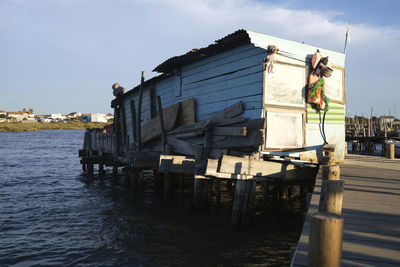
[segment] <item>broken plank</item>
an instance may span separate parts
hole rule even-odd
[[[169,136],[167,138],[167,143],[172,146],[172,149],[174,152],[186,155],[195,155],[196,148],[197,150],[199,146],[199,145],[194,144]]]
[[[242,116],[237,116],[232,118],[221,121],[217,123],[213,123],[214,126],[222,126],[235,124],[240,123],[245,121],[245,120],[244,116],[240,115]]]
[[[236,157],[232,156],[224,155],[221,162],[220,171],[222,173],[227,173],[248,175],[259,176],[266,176],[276,178],[284,178],[287,174],[287,172],[295,169],[295,166],[292,164],[277,162],[258,160],[248,158]]]
[[[143,144],[144,143],[148,141],[161,135],[160,119],[158,115],[156,117],[146,123],[142,126],[142,131],[141,136]],[[178,115],[179,109],[179,103],[170,106],[163,109],[164,126],[166,131],[168,131],[174,128],[176,120]]]
[[[213,135],[232,136],[246,136],[247,132],[247,128],[245,127],[215,127],[212,129],[212,133]]]
[[[239,115],[243,113],[244,109],[243,105],[241,101],[239,101],[239,102],[218,113],[210,118],[209,119],[213,121],[213,125],[217,125],[220,123],[222,123],[227,120]]]
[[[211,147],[214,148],[225,148],[242,147],[257,146],[262,144],[263,140],[261,132],[260,132],[256,130],[249,130],[246,136],[228,136],[223,140],[216,142],[212,141]]]
[[[195,123],[196,114],[195,109],[195,102],[194,98],[191,98],[180,103],[180,111],[176,122],[176,126],[180,126],[184,125],[191,124]]]
[[[207,121],[203,121],[186,125],[185,125],[178,127],[173,130],[168,132],[168,135],[174,135],[186,133],[200,132],[201,133],[205,130],[207,129],[211,122],[211,120],[205,120]]]

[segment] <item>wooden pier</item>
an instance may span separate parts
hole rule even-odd
[[[383,157],[351,154],[347,157],[344,164],[340,165],[341,169],[341,177],[344,181],[343,206],[342,212],[343,220],[343,236],[341,266],[400,266],[400,159],[389,160]],[[307,266],[308,260],[310,225],[311,215],[318,212],[322,180],[319,174],[309,205],[309,208],[297,248],[293,253],[292,266]]]

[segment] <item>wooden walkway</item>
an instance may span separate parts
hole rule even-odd
[[[342,257],[342,266],[400,266],[400,159],[390,160],[377,156],[349,155],[341,166],[341,178],[345,181],[342,212],[344,220]],[[303,229],[293,261],[291,266],[306,266],[309,235],[310,215],[318,211],[318,207],[321,184],[320,175],[313,193]]]

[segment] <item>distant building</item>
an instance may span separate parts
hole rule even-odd
[[[6,111],[0,110],[0,115],[6,115],[7,114]]]
[[[82,114],[82,121],[85,122],[91,122],[106,123],[108,120],[106,115],[105,114],[95,113],[92,113],[88,114]]]
[[[82,114],[79,112],[73,112],[69,114],[68,113],[67,117],[72,118],[76,118],[81,116]]]
[[[50,118],[56,121],[60,121],[65,119],[67,117],[63,115],[62,115],[58,113],[59,114],[52,114],[51,113]]]
[[[106,115],[107,120],[109,120],[114,119],[114,118],[113,114],[109,113],[107,114]]]
[[[7,117],[12,120],[19,121],[21,121],[25,119],[26,121],[28,118],[28,112],[23,112],[19,111],[21,112],[7,112]]]

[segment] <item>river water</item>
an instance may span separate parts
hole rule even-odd
[[[54,130],[48,131],[13,133],[0,133],[0,266],[194,266],[289,265],[290,247],[296,243],[301,231],[305,198],[276,201],[262,202],[257,196],[255,223],[246,229],[238,230],[229,227],[232,202],[226,201],[219,210],[212,206],[208,212],[194,212],[189,208],[190,196],[186,196],[185,205],[181,205],[178,201],[165,202],[149,189],[145,195],[134,194],[121,177],[115,179],[109,174],[103,179],[96,179],[89,181],[82,179],[78,155],[78,150],[82,147],[84,130]]]

